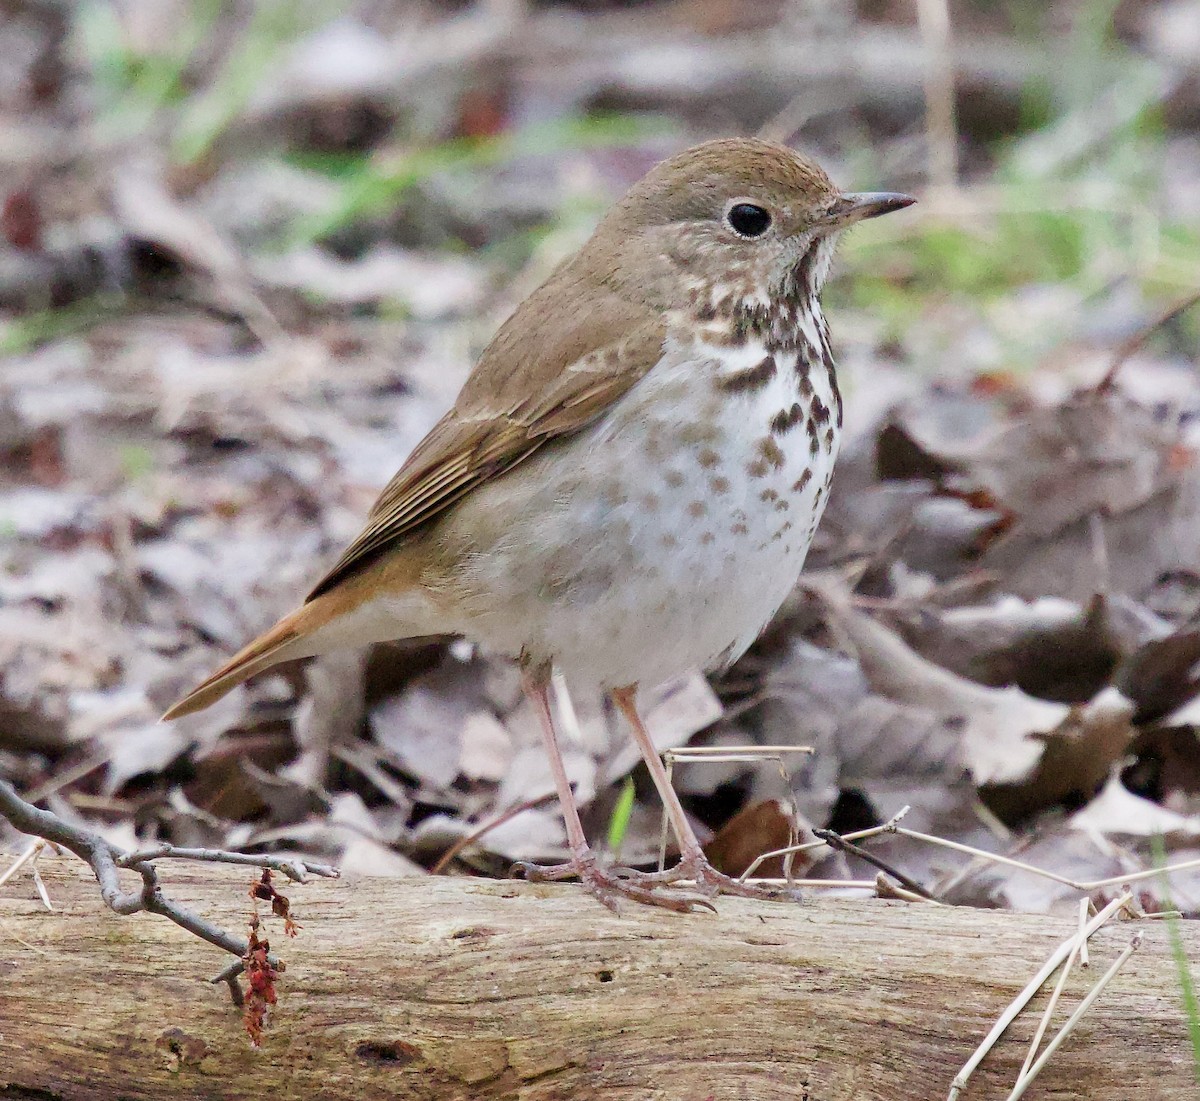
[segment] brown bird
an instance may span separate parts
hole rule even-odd
[[[554,867],[522,866],[530,878],[578,878],[609,907],[624,897],[684,911],[703,902],[672,887],[685,877],[701,895],[758,893],[710,866],[634,706],[637,686],[732,663],[754,640],[796,583],[828,494],[843,417],[820,295],[840,231],[857,221],[900,209],[915,201],[906,195],[841,193],[817,165],[783,145],[733,138],[699,145],[656,166],[603,218],[590,240],[518,308],[487,347],[450,411],[435,425],[380,495],[363,530],[300,606],[166,712],[168,720],[204,708],[253,675],[282,661],[393,639],[455,632],[519,659],[526,692],[537,710],[565,821],[572,859]],[[666,807],[682,856],[666,874],[603,868],[588,845],[554,733],[549,690],[552,666],[571,682],[602,687],[626,718]]]

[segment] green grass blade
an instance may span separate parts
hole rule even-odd
[[[1181,999],[1187,1021],[1193,1059],[1193,1068],[1196,1081],[1200,1086],[1200,999],[1197,995],[1195,982],[1191,973],[1182,931],[1180,919],[1174,916],[1166,918],[1170,946],[1180,985]],[[1155,836],[1152,840],[1154,860],[1161,868],[1166,862],[1165,848],[1161,836]],[[1164,873],[1160,878],[1163,905],[1169,910],[1174,908],[1171,900],[1168,877]]]
[[[627,775],[609,821],[607,837],[607,846],[609,851],[614,854],[619,852],[626,836],[632,815],[635,797],[635,786],[632,778]]]

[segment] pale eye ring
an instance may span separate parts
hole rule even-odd
[[[772,227],[772,217],[769,211],[760,205],[746,200],[736,200],[728,206],[725,216],[725,222],[736,235],[745,239],[753,239],[761,237]]]

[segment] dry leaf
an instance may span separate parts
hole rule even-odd
[[[979,784],[1016,782],[1028,776],[1042,755],[1041,744],[1030,735],[1056,730],[1070,711],[1065,705],[1034,699],[1015,688],[996,689],[974,684],[918,656],[893,632],[845,603],[830,603],[834,621],[852,643],[871,689],[892,701],[916,707],[939,717],[957,731],[959,759]]]
[[[780,800],[774,799],[749,805],[729,820],[705,846],[705,854],[714,867],[728,875],[737,876],[744,874],[758,856],[800,841],[815,841],[808,823],[800,823],[801,835],[796,839],[792,809]],[[757,877],[779,878],[784,875],[783,857],[772,857],[762,863],[753,874]],[[809,854],[796,854],[791,865],[792,876],[803,877],[814,861]]]

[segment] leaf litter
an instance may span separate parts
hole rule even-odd
[[[375,493],[451,399],[496,323],[574,246],[600,211],[661,154],[730,126],[722,35],[753,43],[773,29],[750,18],[670,30],[682,71],[607,60],[606,47],[642,35],[642,15],[613,8],[586,15],[589,41],[537,4],[522,17],[497,4],[443,17],[423,4],[415,22],[350,12],[325,25],[302,13],[278,42],[262,30],[263,65],[240,102],[219,103],[234,26],[179,64],[178,82],[161,102],[132,80],[78,113],[67,91],[77,66],[35,14],[0,91],[0,111],[25,120],[0,157],[11,170],[0,221],[0,531],[0,772],[99,828],[182,844],[304,851],[366,874],[421,875],[464,838],[449,872],[500,875],[511,860],[560,858],[565,846],[535,725],[510,664],[449,638],[391,644],[278,670],[239,689],[210,711],[166,727],[156,717],[181,691],[291,606],[356,529]],[[880,308],[834,288],[829,314],[841,350],[849,436],[805,580],[757,645],[732,669],[644,694],[648,724],[659,748],[812,745],[816,753],[789,766],[797,823],[767,763],[724,760],[679,768],[675,779],[716,861],[739,871],[798,831],[875,827],[909,804],[911,828],[1089,881],[1147,866],[1155,836],[1181,857],[1194,852],[1200,825],[1200,771],[1190,765],[1200,721],[1200,484],[1195,359],[1176,339],[1142,345],[1103,388],[1108,354],[1157,312],[1137,295],[1015,280],[1009,298],[984,309],[930,297],[927,316],[895,332]],[[565,756],[593,838],[603,838],[628,775],[635,783],[620,859],[652,863],[660,834],[656,798],[618,719],[599,697],[560,701]],[[878,854],[946,902],[1031,909],[1070,908],[1068,888],[895,834],[878,838]],[[845,180],[847,122],[833,109],[799,136]],[[131,57],[179,14],[132,2],[114,31]],[[866,881],[877,873],[851,852],[798,857],[792,874]],[[744,73],[746,128],[786,108],[776,87]],[[921,72],[896,66],[889,100],[918,125]],[[922,187],[903,145],[882,126],[874,139],[899,168],[888,184]],[[1190,910],[1200,905],[1196,871],[1171,876],[1171,894]],[[886,244],[892,287],[904,285],[911,241]],[[585,112],[605,103],[658,114],[617,124]],[[1005,362],[990,323],[1037,347]],[[1028,328],[1068,310],[1075,318],[1056,343]],[[523,131],[524,120],[576,112],[580,126]],[[869,265],[848,247],[844,284],[866,285]],[[463,73],[503,57],[496,76],[469,86]],[[849,99],[870,105],[878,91],[852,78]],[[995,104],[1014,101],[992,69]]]

